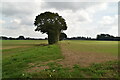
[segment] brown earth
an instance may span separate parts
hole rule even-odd
[[[81,53],[76,51],[76,52],[69,49],[68,50],[68,45],[67,45],[63,43],[60,44],[60,45],[62,53],[65,58],[65,59],[59,62],[57,62],[61,64],[65,67],[73,67],[73,65],[78,64],[83,67],[86,67],[93,63],[100,63],[108,61],[117,60],[118,59],[117,56],[113,56],[106,54],[100,53],[102,54],[98,53],[100,54],[94,53]]]
[[[75,51],[71,51],[73,50],[68,49],[68,45],[67,45],[63,43],[61,43],[60,45],[59,43],[62,53],[62,54],[64,57],[64,59],[51,60],[46,62],[41,62],[36,64],[34,63],[29,63],[28,66],[34,66],[30,68],[26,71],[29,72],[41,72],[39,71],[46,69],[50,69],[48,68],[50,67],[45,65],[51,62],[55,62],[62,65],[64,67],[70,67],[71,68],[76,64],[80,65],[82,67],[87,67],[94,63],[102,63],[103,62],[117,60],[118,59],[117,56],[112,56],[108,54],[106,54],[100,53],[102,54],[98,53],[100,54],[96,53],[82,53]],[[45,66],[40,66],[43,65]]]
[[[26,47],[30,47],[28,46],[9,46],[5,47],[1,47],[0,50],[5,49],[9,49],[16,48],[20,48],[23,47],[21,48]]]
[[[49,69],[49,66],[46,66],[46,64],[54,62],[58,62],[62,60],[63,59],[59,59],[55,60],[51,60],[46,62],[34,63],[29,63],[28,66],[32,68],[27,69],[26,72],[34,72],[32,73],[36,72],[40,72],[42,70]]]
[[[32,72],[32,73],[36,72],[34,73],[39,72],[40,72],[40,71],[45,69],[49,69],[49,66],[37,66],[33,67],[27,70],[28,73]]]

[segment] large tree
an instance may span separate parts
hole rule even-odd
[[[67,26],[65,21],[66,20],[61,17],[63,16],[59,16],[58,13],[47,12],[43,12],[45,13],[42,13],[37,16],[36,17],[34,23],[35,27],[36,26],[38,27],[34,30],[37,31],[39,31],[43,33],[46,33],[48,36],[48,43],[51,44],[57,43],[59,40],[60,33],[64,30],[68,29],[67,28]]]
[[[68,36],[64,33],[61,33],[59,39],[60,41],[66,39],[67,37]]]

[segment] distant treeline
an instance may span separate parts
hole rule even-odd
[[[111,35],[107,34],[99,34],[99,36],[98,34],[96,38],[87,37],[83,37],[79,36],[80,37],[75,37],[67,38],[67,37],[60,40],[100,40],[113,41],[120,41],[120,37],[115,37]],[[47,38],[43,38],[45,39],[41,38],[37,39],[38,38],[29,38],[31,37],[26,38],[23,36],[19,36],[18,38],[14,38],[10,37],[1,36],[0,39],[5,40],[47,40]]]
[[[98,34],[96,38],[86,37],[75,37],[67,38],[67,40],[98,40],[111,41],[120,41],[120,37],[115,37],[111,35],[107,34],[99,34],[99,36]]]
[[[47,40],[47,38],[43,39],[44,38],[32,38],[28,37],[26,38],[23,36],[19,36],[18,38],[14,38],[10,37],[1,36],[0,39],[5,40]]]

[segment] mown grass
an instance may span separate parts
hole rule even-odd
[[[103,54],[110,54],[114,56],[117,56],[118,54],[118,48],[119,50],[118,45],[118,41],[89,41],[75,40],[70,40],[72,41],[69,40],[67,41],[63,41],[62,43],[66,44],[67,47],[68,45],[68,49],[79,52],[83,53],[87,53],[85,52],[90,53],[97,53],[100,54],[98,53]]]
[[[62,67],[62,65],[52,62],[53,63],[48,63],[47,66],[51,67],[48,69],[41,70],[40,72],[32,73],[24,73],[23,78],[114,78],[118,79],[119,78],[118,71],[119,67],[118,69],[118,62],[116,61],[108,61],[110,62],[106,62],[101,64],[92,64],[91,66],[87,67],[80,67],[80,65],[75,65],[71,68],[67,67],[66,68]]]
[[[20,46],[31,46],[29,47],[34,46],[38,44],[47,44],[47,40],[2,40],[2,46],[3,50],[4,48],[8,49],[6,48],[11,47],[17,46],[15,47]]]
[[[23,71],[27,65],[29,63],[33,63],[38,61],[41,62],[52,60],[55,60],[63,57],[60,52],[59,46],[57,45],[50,45],[46,46],[36,46],[29,48],[23,49],[25,48],[21,49],[22,48],[13,49],[13,50],[11,49],[9,54],[7,54],[5,53],[10,51],[9,50],[7,51],[8,50],[3,51],[3,61],[2,65],[3,67],[2,72],[3,78],[17,78],[22,76],[23,72]]]
[[[64,56],[62,56],[61,49],[60,51],[59,45],[38,45],[41,44],[47,44],[47,41],[41,40],[4,40],[2,41],[3,45],[2,45],[4,49],[2,51],[3,58],[2,67],[3,67],[2,72],[2,77],[5,78],[119,78],[118,73],[118,61],[111,61],[99,64],[94,63],[88,67],[82,67],[79,65],[75,65],[71,68],[67,67],[63,67],[62,65],[55,62],[54,61],[55,60],[64,58]],[[118,55],[118,42],[112,41],[64,41],[61,43],[64,43],[69,46],[68,48],[75,51],[82,52],[91,52],[111,54],[111,55],[116,56]],[[31,68],[28,64],[31,63],[36,64],[36,63],[42,66],[43,64],[39,64],[42,62],[48,62],[48,63],[43,66],[49,66],[49,69],[47,69],[41,70],[35,73],[31,72],[30,73],[25,70],[27,70]],[[22,47],[10,48],[6,48],[13,46],[28,46],[26,47]],[[54,60],[52,61],[54,62],[49,62],[50,60]],[[36,65],[32,66],[34,68],[35,66]]]

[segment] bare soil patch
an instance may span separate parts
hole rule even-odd
[[[40,66],[36,66],[34,67],[33,67],[27,70],[28,73],[32,72],[32,73],[36,72],[34,73],[39,72],[40,72],[40,71],[45,69],[49,69],[49,66],[42,66],[38,67]]]
[[[67,44],[61,43],[60,45],[62,53],[65,58],[65,59],[59,62],[57,62],[61,64],[65,67],[73,67],[73,65],[77,64],[81,66],[82,67],[86,67],[93,63],[100,63],[108,61],[117,60],[118,59],[117,56],[113,56],[106,54],[100,53],[102,54],[98,53],[100,54],[96,53],[81,53],[76,51],[76,52],[71,50],[67,48],[69,46]]]
[[[6,46],[8,47],[4,47],[0,48],[1,50],[4,49],[8,49],[17,48],[26,47],[30,47],[28,46]]]
[[[82,67],[87,67],[94,63],[101,63],[103,62],[116,60],[118,59],[117,56],[114,56],[106,54],[100,53],[102,54],[98,53],[82,53],[75,51],[71,51],[73,50],[68,49],[68,45],[63,43],[61,43],[60,45],[59,43],[62,53],[62,54],[64,57],[64,59],[60,59],[47,61],[45,62],[31,63],[28,64],[29,68],[31,66],[33,66],[26,71],[27,72],[41,72],[39,71],[46,69],[50,69],[48,68],[50,67],[45,65],[52,62],[55,62],[62,65],[64,67],[69,67],[71,68],[76,64],[80,65]]]
[[[45,69],[49,69],[49,66],[45,66],[49,63],[62,61],[61,60],[63,59],[59,59],[55,60],[51,60],[46,62],[34,63],[29,63],[28,66],[32,68],[27,69],[26,72],[34,72],[32,73],[36,72],[40,72],[40,71]]]
[[[4,47],[0,47],[1,51],[3,49],[10,49],[15,48],[28,47],[33,47],[31,46],[6,46]],[[36,44],[33,46],[48,46],[48,44]]]
[[[50,44],[37,44],[34,46],[48,46]]]

